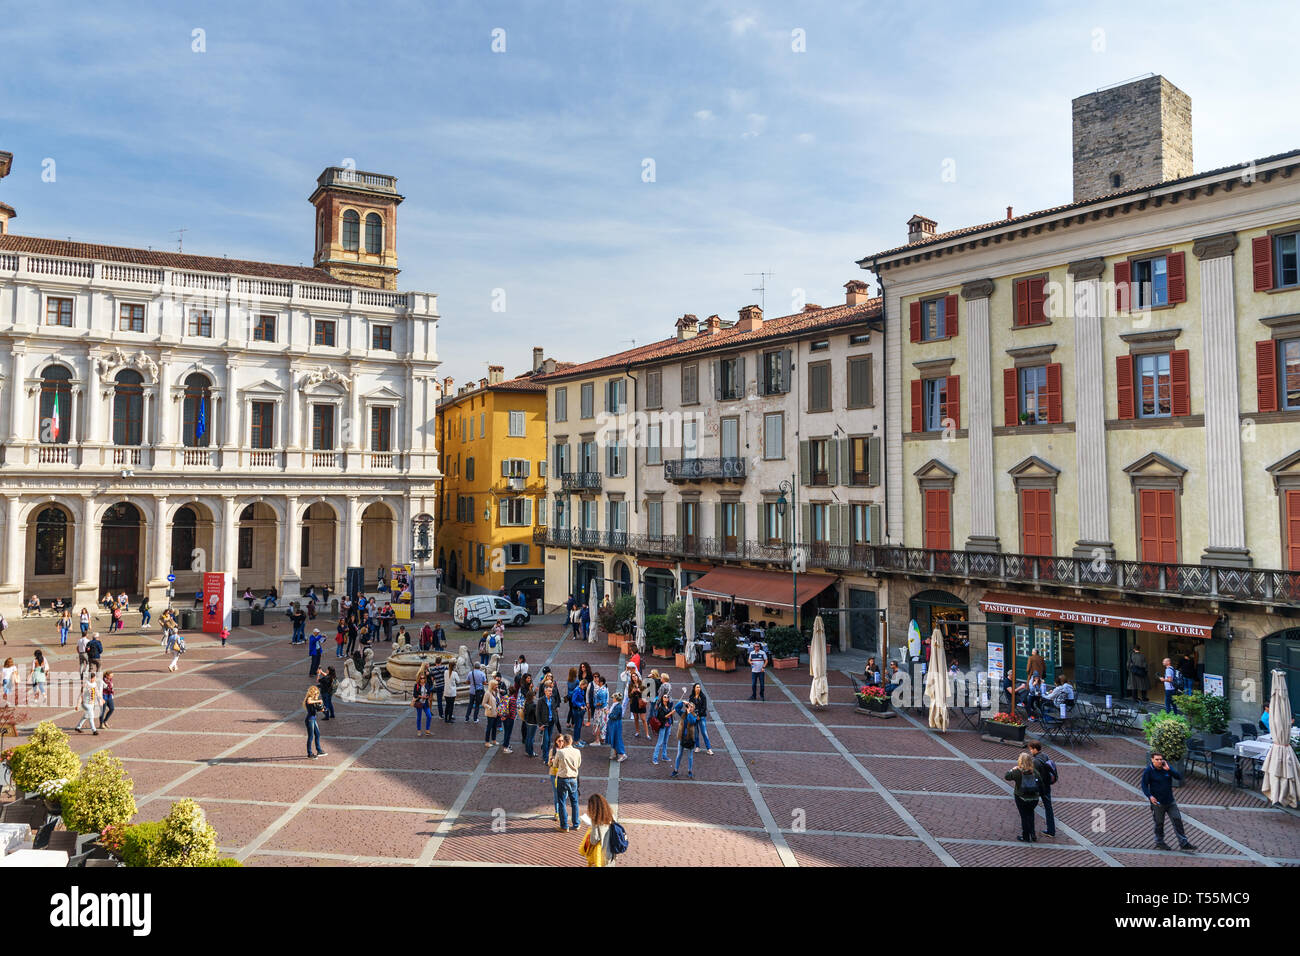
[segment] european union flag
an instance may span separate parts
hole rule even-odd
[[[206,405],[205,398],[200,395],[195,430],[196,439],[202,439],[206,432]]]

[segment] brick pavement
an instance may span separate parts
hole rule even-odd
[[[1253,793],[1194,778],[1179,794],[1197,855],[1153,851],[1149,815],[1135,789],[1145,751],[1135,740],[1107,739],[1056,752],[1063,779],[1054,794],[1061,831],[1031,847],[1016,843],[1017,817],[1003,775],[1016,753],[960,725],[940,736],[910,713],[886,722],[854,713],[849,678],[832,675],[831,707],[814,711],[806,705],[807,675],[802,669],[769,674],[766,702],[750,702],[747,674],[681,670],[651,658],[643,666],[667,672],[677,691],[698,679],[710,697],[713,755],[696,754],[694,781],[669,778],[671,766],[650,764],[651,740],[634,738],[625,724],[628,761],[613,766],[604,747],[585,748],[582,794],[609,793],[632,841],[620,865],[883,865],[1148,866],[1297,865],[1300,861],[1300,817],[1267,806]],[[326,758],[307,760],[300,714],[307,679],[305,652],[287,643],[287,628],[274,620],[263,628],[239,628],[228,648],[195,634],[178,673],[170,674],[154,633],[115,635],[107,641],[106,665],[116,672],[118,710],[102,735],[71,735],[74,748],[84,754],[107,747],[123,758],[135,781],[141,819],[157,819],[182,795],[202,800],[225,848],[251,865],[442,865],[579,864],[577,835],[558,833],[551,815],[549,783],[540,760],[527,759],[516,729],[513,755],[483,748],[484,723],[465,723],[463,696],[453,725],[435,722],[433,737],[417,737],[409,706],[337,702],[338,720],[320,723]],[[622,666],[615,649],[561,640],[559,624],[544,620],[507,635],[506,660],[525,652],[536,673],[548,662],[560,681],[582,660],[613,679]],[[53,649],[39,623],[15,622],[6,653],[25,663],[34,640],[42,641],[57,670],[75,666],[75,652]],[[71,730],[75,711],[30,707],[27,727],[48,716]],[[472,643],[470,635],[448,627],[451,648]]]

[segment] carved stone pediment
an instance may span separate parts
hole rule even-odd
[[[110,373],[117,369],[124,367],[129,367],[137,369],[152,379],[156,380],[158,372],[158,365],[149,355],[142,351],[131,354],[126,353],[122,348],[118,347],[94,358],[95,367],[101,379],[107,379]]]
[[[333,367],[325,367],[311,370],[305,373],[301,379],[299,385],[300,389],[305,391],[323,384],[334,384],[346,391],[350,391],[353,384],[353,379],[343,374]]]

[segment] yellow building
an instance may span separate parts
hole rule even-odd
[[[452,393],[453,380],[447,378],[437,412],[437,435],[445,464],[440,499],[442,511],[436,546],[438,565],[444,573],[444,587],[454,594],[497,593],[503,586],[514,601],[522,591],[532,609],[544,593],[542,549],[533,543],[533,528],[545,523],[546,417],[546,386],[533,380],[534,372],[542,371],[539,350],[534,350],[536,369],[511,380],[503,380],[503,367],[489,366],[489,377]]]

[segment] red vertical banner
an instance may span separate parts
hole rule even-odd
[[[206,572],[203,577],[203,598],[201,630],[206,633],[218,633],[225,627],[229,626],[231,606],[231,584],[229,575],[221,572]]]

